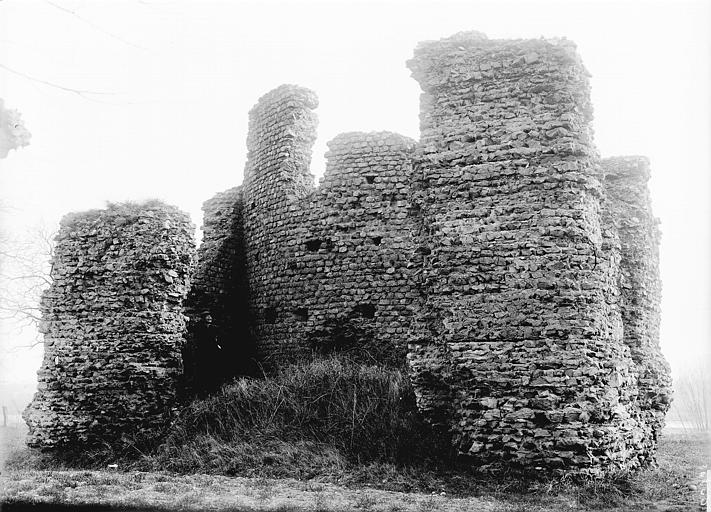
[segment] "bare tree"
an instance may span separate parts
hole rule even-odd
[[[674,381],[674,389],[675,393],[670,420],[678,419],[685,429],[707,431],[711,430],[711,372],[711,365],[702,359],[695,363],[687,365]]]
[[[50,268],[53,249],[53,234],[43,227],[38,227],[28,238],[20,239],[11,237],[6,233],[0,231],[0,321],[7,328],[17,331],[34,329],[35,344],[39,343],[39,323],[41,319],[39,305],[42,292],[50,283]]]

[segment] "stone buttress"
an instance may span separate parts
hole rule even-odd
[[[602,164],[605,174],[605,187],[615,228],[619,236],[621,255],[620,270],[618,277],[624,341],[629,347],[638,370],[637,381],[641,419],[646,430],[645,437],[650,457],[654,454],[659,436],[664,425],[664,418],[670,406],[672,394],[670,368],[660,351],[659,340],[661,285],[659,274],[659,235],[658,220],[653,216],[647,183],[650,177],[649,161],[646,157],[628,156],[603,159]]]

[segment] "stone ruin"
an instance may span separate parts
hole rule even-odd
[[[564,40],[501,41],[475,37],[457,37],[419,45],[409,66],[422,88],[421,140],[416,163],[414,203],[418,206],[414,239],[425,253],[418,263],[419,300],[409,351],[409,363],[421,410],[452,434],[456,449],[483,470],[520,466],[598,472],[612,468],[626,470],[641,466],[651,459],[669,401],[669,370],[658,349],[659,299],[657,224],[650,211],[645,160],[634,158],[599,161],[592,139],[588,76],[571,42]]]
[[[123,436],[149,436],[166,426],[173,416],[179,380],[183,372],[182,355],[185,329],[184,306],[194,254],[193,225],[186,214],[158,202],[150,202],[143,205],[117,204],[106,209],[67,215],[62,219],[56,241],[51,271],[52,284],[43,294],[41,302],[44,357],[38,376],[38,391],[23,415],[29,429],[28,445],[46,448],[115,442]]]
[[[127,213],[118,207],[65,219],[59,235],[51,288],[42,301],[47,327],[39,391],[26,414],[33,446],[63,446],[72,440],[115,439],[127,431],[157,432],[164,425],[179,393],[209,392],[234,376],[262,367],[266,371],[315,352],[354,351],[380,364],[408,368],[420,411],[463,457],[483,471],[519,469],[594,474],[636,469],[652,462],[671,396],[669,369],[659,350],[658,228],[648,200],[649,163],[644,157],[599,158],[592,139],[588,75],[572,43],[564,39],[490,40],[475,32],[420,44],[408,65],[422,89],[420,142],[390,132],[341,134],[329,143],[326,172],[318,188],[308,168],[316,135],[316,94],[302,87],[284,85],[264,95],[251,111],[244,184],[219,194],[204,204],[204,237],[193,269],[189,220],[171,207],[151,205]]]

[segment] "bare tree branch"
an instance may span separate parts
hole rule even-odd
[[[88,99],[94,99],[87,96],[88,95],[115,95],[115,93],[109,92],[105,92],[77,89],[64,86],[48,81],[34,77],[25,73],[13,69],[0,62],[0,68],[4,69],[9,72],[26,79],[68,92],[81,96]]]
[[[688,425],[697,431],[709,431],[711,424],[709,414],[711,407],[711,376],[708,371],[707,362],[698,361],[685,367],[682,374],[674,380],[675,397],[672,407],[676,412],[684,428]]]
[[[146,50],[146,48],[139,46],[113,33],[108,31],[89,20],[79,15],[76,11],[69,9],[49,0],[45,0],[45,3],[57,9],[69,14],[98,31],[103,33],[125,44],[142,50]]]
[[[18,332],[28,328],[34,328],[36,342],[41,339],[38,328],[41,321],[40,299],[43,292],[51,282],[49,272],[53,250],[53,237],[44,227],[40,227],[27,239],[12,239],[4,233],[0,232],[0,241],[4,249],[0,255],[0,320],[8,327],[12,326]]]

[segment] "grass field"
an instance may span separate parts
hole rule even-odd
[[[326,512],[351,510],[374,511],[487,511],[491,512],[589,510],[659,510],[676,511],[705,510],[705,472],[708,467],[709,442],[708,435],[672,430],[665,432],[659,451],[659,467],[630,476],[602,481],[593,480],[578,482],[553,480],[523,483],[515,480],[470,480],[464,474],[446,473],[378,464],[344,468],[339,472],[303,480],[260,477],[249,478],[202,474],[181,475],[176,473],[109,470],[102,471],[5,469],[0,476],[0,501],[6,503],[51,503],[72,505],[93,504],[178,510],[313,511]]]
[[[317,360],[298,365],[265,379],[243,379],[223,388],[220,392],[189,404],[158,446],[129,442],[123,449],[83,450],[63,455],[38,453],[23,446],[23,429],[0,429],[0,500],[12,512],[16,503],[134,506],[176,510],[259,510],[332,512],[346,510],[381,511],[465,511],[662,510],[675,511],[704,510],[710,444],[708,435],[677,429],[665,429],[658,452],[658,466],[635,474],[619,475],[602,480],[589,478],[521,478],[514,474],[486,477],[459,465],[417,415],[409,382],[397,370],[372,367],[341,360]]]

